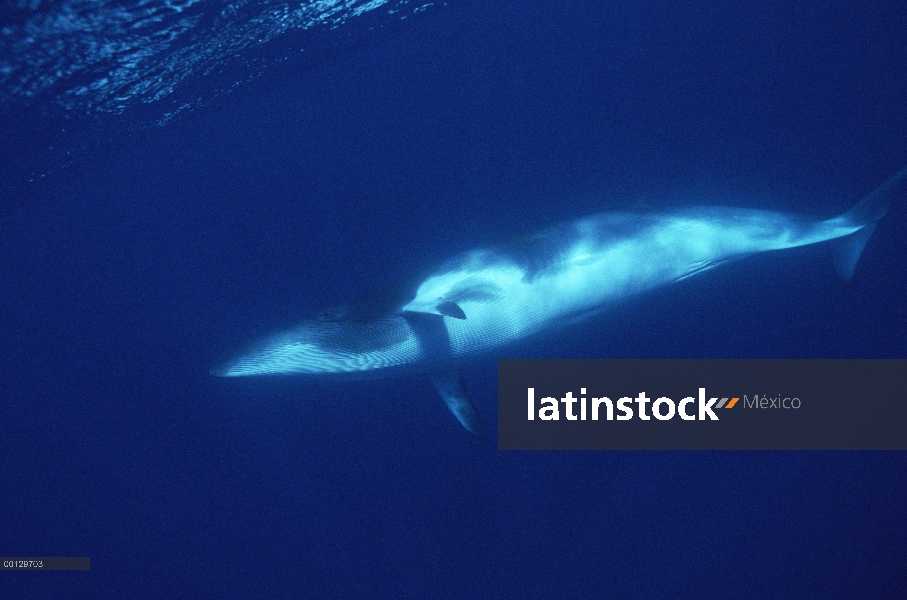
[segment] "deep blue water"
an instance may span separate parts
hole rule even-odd
[[[493,435],[483,444],[462,430],[421,376],[355,383],[286,378],[223,380],[208,375],[216,361],[258,335],[439,262],[456,252],[594,211],[638,205],[730,204],[834,216],[907,163],[907,16],[900,2],[452,2],[428,6],[390,3],[360,15],[348,8],[323,25],[263,17],[279,2],[191,3],[147,27],[191,27],[168,48],[128,35],[129,14],[74,0],[61,4],[97,29],[85,41],[52,19],[57,7],[20,1],[0,10],[0,194],[0,554],[8,556],[91,556],[91,572],[0,573],[0,596],[12,598],[297,597],[604,597],[903,598],[907,592],[907,456],[902,452],[501,452],[495,449],[496,357],[907,357],[907,200],[895,206],[878,227],[849,285],[838,281],[823,248],[806,248],[742,261],[631,301],[598,319],[467,365],[465,379]],[[88,61],[98,39],[122,49]]]

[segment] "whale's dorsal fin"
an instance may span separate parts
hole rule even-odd
[[[442,301],[437,304],[435,308],[438,314],[463,320],[467,318],[465,313],[461,307],[454,302],[448,301]]]
[[[465,312],[456,302],[441,300],[431,303],[422,303],[418,304],[412,303],[405,308],[402,312],[404,317],[408,313],[425,314],[430,315],[445,316],[464,320],[467,318]]]

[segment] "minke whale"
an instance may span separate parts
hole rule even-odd
[[[602,212],[493,245],[459,254],[411,286],[372,292],[351,303],[326,310],[288,330],[267,337],[211,372],[224,377],[282,374],[391,376],[411,370],[426,373],[451,411],[467,430],[483,438],[484,428],[457,367],[458,359],[485,352],[539,333],[597,315],[615,303],[657,287],[679,281],[754,254],[828,242],[835,269],[848,282],[869,237],[894,200],[907,194],[907,167],[838,217],[824,219],[774,211],[718,206],[695,206],[658,212]]]

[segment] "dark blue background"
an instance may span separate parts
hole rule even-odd
[[[167,127],[141,128],[143,107],[116,118],[70,117],[64,142],[82,154],[34,186],[12,176],[6,184],[0,243],[0,554],[23,556],[91,556],[91,572],[0,573],[0,595],[7,597],[302,597],[307,596],[572,597],[784,597],[901,598],[907,590],[907,457],[902,453],[504,453],[465,434],[422,377],[347,383],[292,378],[219,380],[207,372],[220,358],[256,336],[475,246],[600,209],[704,203],[754,206],[831,216],[842,211],[907,162],[907,16],[900,2],[456,2],[383,27],[302,38],[318,46]],[[499,355],[550,357],[907,357],[907,202],[900,202],[877,228],[851,284],[839,283],[821,248],[805,248],[733,264],[631,302],[598,319]],[[24,162],[64,164],[52,142],[63,118],[51,108],[27,110],[31,131],[9,120],[7,155],[29,152]],[[496,355],[468,364],[464,375],[488,425],[495,424]]]

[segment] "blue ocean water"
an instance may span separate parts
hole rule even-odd
[[[22,0],[0,8],[0,550],[4,556],[91,556],[91,572],[0,573],[0,596],[9,598],[258,597],[769,597],[902,598],[907,592],[907,454],[892,452],[499,452],[494,444],[497,355],[475,360],[463,372],[493,440],[482,444],[463,431],[421,376],[356,383],[287,378],[223,380],[208,375],[217,360],[259,335],[437,263],[458,252],[563,220],[610,208],[711,203],[835,216],[907,163],[907,15],[899,2],[477,2],[111,2]],[[506,351],[509,357],[907,357],[907,203],[900,203],[879,225],[849,285],[839,282],[821,247],[741,261],[634,300],[593,321]]]

